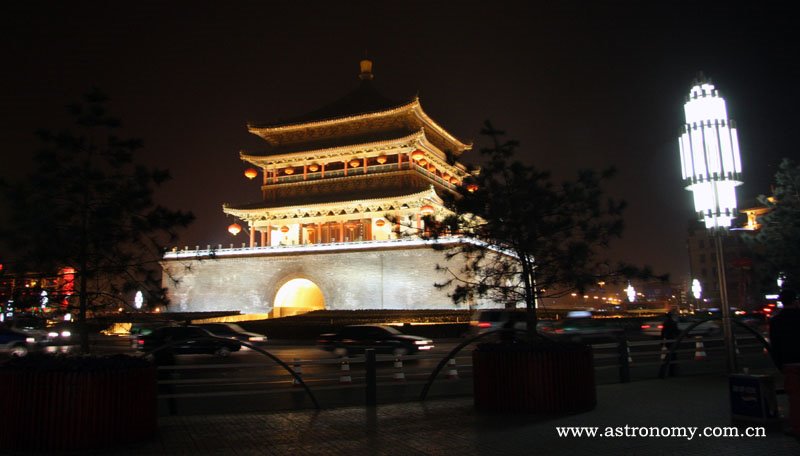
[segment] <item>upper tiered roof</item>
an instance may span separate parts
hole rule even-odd
[[[261,154],[246,154],[270,156],[310,150],[337,147],[350,143],[354,144],[405,137],[410,134],[424,130],[427,137],[443,152],[449,152],[457,156],[472,147],[447,132],[424,112],[417,97],[405,102],[397,102],[382,95],[372,84],[371,61],[362,61],[361,81],[357,88],[338,100],[306,114],[277,122],[263,124],[249,123],[248,130],[264,139],[268,144],[268,149]]]

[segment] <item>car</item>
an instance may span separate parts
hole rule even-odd
[[[237,340],[216,336],[205,329],[195,326],[164,326],[154,330],[149,334],[137,336],[137,350],[148,353],[167,344],[174,343],[167,351],[176,354],[211,354],[221,357],[227,357],[233,352],[241,350],[241,343]]]
[[[58,346],[62,347],[76,345],[80,345],[80,331],[77,326],[77,325],[71,322],[58,322],[47,328],[47,335],[46,339],[42,341],[42,344],[48,346]]]
[[[473,313],[470,322],[468,335],[472,336],[503,328],[513,327],[515,329],[524,331],[527,327],[527,316],[526,309],[518,308],[510,309],[481,309]],[[537,319],[537,331],[544,333],[552,332],[554,324],[552,320],[547,320]]]
[[[715,321],[706,321],[696,318],[682,316],[678,318],[677,327],[682,332],[695,322],[700,321],[704,321],[689,331],[689,335],[705,335],[712,336],[718,334],[720,331],[719,323]],[[640,327],[642,334],[653,337],[661,337],[661,333],[663,326],[663,319],[659,320],[652,320],[643,322]]]
[[[132,348],[138,348],[138,338],[141,336],[148,335],[156,329],[164,326],[168,326],[169,324],[165,322],[159,322],[157,323],[135,323],[131,324],[129,331],[129,337],[130,343]]]
[[[207,330],[217,336],[236,339],[242,342],[247,342],[253,344],[259,344],[267,341],[267,336],[262,334],[247,331],[238,325],[231,323],[208,323],[196,325]]]
[[[394,327],[383,325],[352,325],[346,326],[336,333],[321,334],[316,343],[321,349],[332,352],[338,355],[347,355],[357,353],[362,353],[369,348],[375,349],[376,353],[388,353],[396,355],[404,355],[432,349],[434,345],[432,340],[417,336],[403,334]]]
[[[606,318],[592,318],[590,315],[574,314],[556,322],[553,327],[552,333],[559,339],[577,342],[599,343],[615,341],[624,335],[624,329],[614,325],[614,322]]]
[[[470,333],[473,335],[481,334],[486,332],[511,326],[517,329],[524,329],[526,326],[526,317],[524,309],[480,309],[473,313],[470,323]]]
[[[12,356],[20,357],[25,356],[33,350],[36,345],[36,341],[34,337],[11,328],[4,323],[0,323],[0,352],[9,354]]]

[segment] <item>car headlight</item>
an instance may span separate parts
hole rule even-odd
[[[250,336],[252,337],[248,337],[248,341],[253,342],[261,342],[266,340],[266,338],[261,336]]]
[[[26,343],[34,343],[36,342],[35,338],[31,337],[27,337],[26,339]]]
[[[427,345],[433,341],[425,340],[417,340],[419,341],[414,341],[415,345]]]
[[[67,330],[61,332],[61,337],[67,338],[71,337],[71,332]]]
[[[50,338],[54,338],[58,337],[59,334],[56,332],[48,332],[48,337]]]

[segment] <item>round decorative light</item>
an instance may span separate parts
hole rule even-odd
[[[244,176],[248,178],[249,179],[253,179],[258,176],[258,171],[253,168],[249,168],[244,171]]]
[[[432,164],[428,164],[427,168],[429,172],[434,172],[436,169],[436,167]]]
[[[450,178],[450,182],[453,184],[457,184],[459,182],[458,178],[457,178],[454,176]]]
[[[236,235],[242,231],[242,227],[238,223],[234,223],[228,226],[228,230],[231,234],[235,236]]]
[[[377,225],[375,226],[381,227],[385,225],[385,220],[381,219],[378,219],[375,224]]]
[[[418,161],[422,159],[425,155],[423,151],[419,150],[415,150],[411,155],[411,159],[415,161]]]
[[[359,160],[355,159],[354,159],[349,162],[349,163],[351,167],[358,167],[360,164]]]
[[[466,187],[467,191],[471,192],[469,193],[475,192],[478,188],[479,187],[475,184],[468,184]]]
[[[419,161],[418,159],[418,164],[421,166],[426,166],[428,162],[424,159],[420,159]]]
[[[429,205],[424,205],[420,208],[420,212],[425,215],[433,214],[434,212],[435,211],[433,206]]]
[[[376,161],[381,165],[387,162],[387,158],[385,155],[381,155],[376,158]]]
[[[283,233],[287,233],[289,231],[289,227],[284,225],[284,227],[283,225],[280,229],[280,231]]]
[[[294,169],[290,167],[284,169],[284,174],[289,175],[295,174],[294,173]]]
[[[317,164],[310,164],[308,168],[311,172],[315,172],[319,170],[319,165]]]

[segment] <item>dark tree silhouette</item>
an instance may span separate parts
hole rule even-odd
[[[800,165],[789,159],[784,159],[775,175],[772,195],[759,195],[759,202],[770,210],[758,220],[762,226],[755,236],[745,237],[750,241],[758,255],[760,264],[766,266],[758,268],[762,285],[768,289],[774,287],[779,274],[783,274],[785,278],[784,288],[800,289]]]
[[[555,183],[549,174],[514,159],[518,142],[502,140],[504,133],[495,129],[487,121],[481,133],[491,139],[491,146],[480,150],[487,160],[480,170],[476,169],[454,196],[445,196],[445,205],[453,214],[438,222],[431,217],[426,218],[427,235],[433,238],[449,233],[459,233],[467,241],[452,245],[439,245],[448,259],[458,256],[464,259],[464,265],[454,270],[446,264],[437,266],[449,272],[451,279],[436,286],[455,288],[451,295],[454,302],[469,302],[478,297],[484,297],[511,307],[523,301],[528,309],[527,326],[530,338],[534,339],[537,319],[534,305],[537,299],[556,297],[597,284],[635,276],[650,277],[651,272],[620,264],[614,266],[600,254],[613,239],[620,237],[623,229],[622,214],[625,204],[604,196],[603,183],[613,175],[613,169],[602,172],[580,171],[574,181]]]
[[[107,97],[94,89],[79,102],[67,107],[75,125],[69,130],[57,131],[44,130],[37,132],[43,147],[34,155],[35,167],[30,175],[16,182],[3,184],[3,193],[7,200],[11,223],[2,228],[2,237],[13,260],[13,270],[20,272],[54,272],[66,266],[75,269],[75,286],[82,351],[88,351],[87,310],[112,305],[117,308],[122,293],[143,286],[151,304],[165,300],[158,264],[165,243],[175,238],[177,229],[188,225],[194,219],[190,212],[173,211],[159,205],[153,199],[155,188],[170,178],[168,172],[139,165],[134,160],[134,154],[143,146],[139,139],[124,139],[116,136],[121,122],[106,111]]]

